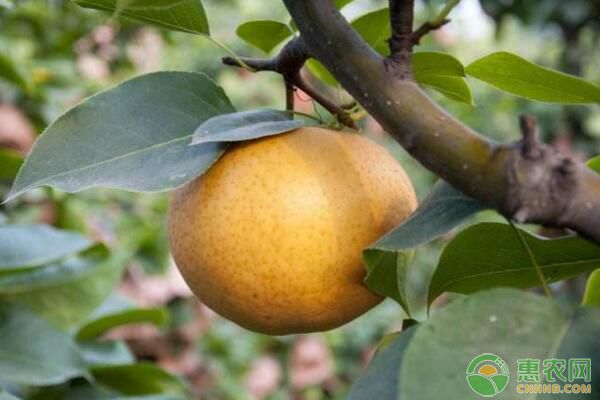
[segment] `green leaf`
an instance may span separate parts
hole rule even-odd
[[[26,91],[28,90],[28,86],[27,82],[18,69],[12,61],[7,55],[0,53],[0,79],[3,79],[9,82]]]
[[[325,66],[315,59],[309,59],[306,63],[308,70],[318,79],[329,85],[333,86],[337,86],[339,84],[334,76],[329,72]]]
[[[598,334],[600,327],[600,310],[590,308],[581,310],[574,316],[567,317],[558,304],[546,298],[514,289],[494,289],[459,299],[435,314],[418,328],[403,355],[400,370],[400,387],[398,399],[438,400],[442,392],[447,399],[474,399],[479,397],[470,390],[465,379],[467,367],[475,357],[484,353],[492,353],[502,358],[506,363],[510,373],[509,384],[498,398],[517,399],[517,359],[534,359],[594,357],[593,364],[600,360]],[[525,398],[536,399],[535,395]]]
[[[76,254],[92,246],[92,242],[79,234],[60,230],[44,225],[0,225],[0,273],[12,272],[39,266]]]
[[[539,66],[511,53],[503,52],[497,52],[478,60],[466,67],[466,73],[495,87],[517,96],[536,101],[566,104],[600,103],[600,87],[580,78]]]
[[[418,52],[413,54],[412,63],[413,61],[413,72],[416,79],[423,76],[456,77],[466,77],[464,67],[461,62],[450,54],[439,52]]]
[[[483,223],[469,227],[457,235],[443,250],[437,269],[434,274],[429,289],[429,298],[430,302],[442,293],[447,291],[467,294],[493,287],[506,287],[525,288],[536,287],[541,285],[527,250],[523,246],[518,236],[510,225],[498,223]],[[523,236],[542,271],[547,282],[554,282],[573,277],[600,267],[600,247],[577,236],[571,236],[554,239],[542,238],[521,230]]]
[[[0,277],[0,301],[24,305],[55,324],[62,327],[69,327],[81,321],[102,303],[112,291],[120,278],[124,267],[132,255],[130,249],[124,249],[111,255],[97,255],[70,259],[40,268],[29,270]]]
[[[413,55],[413,72],[415,80],[420,84],[438,91],[450,99],[472,105],[473,103],[472,93],[465,79],[465,71],[461,62],[454,57],[446,53],[434,52],[420,52]]]
[[[118,391],[126,395],[142,395],[162,393],[184,393],[185,389],[181,381],[176,377],[159,368],[153,364],[139,363],[138,364],[92,367],[92,373],[95,379],[103,385]]]
[[[188,144],[196,128],[203,122],[213,116],[234,111],[223,90],[204,74],[179,72],[159,72],[141,76],[87,99],[54,121],[38,139],[24,164],[8,197],[9,200],[30,189],[44,185],[52,186],[70,192],[75,192],[94,187],[106,187],[140,191],[159,191],[172,189],[183,184],[204,172],[224,152],[224,145],[215,143],[191,147]]]
[[[135,358],[125,343],[121,341],[96,341],[92,342],[84,342],[79,344],[86,365],[91,366],[100,366],[115,365],[130,364],[135,362]]]
[[[74,377],[88,375],[81,355],[77,347],[68,334],[58,330],[42,319],[22,308],[0,303],[0,376],[4,381],[29,385],[45,385],[62,383]]]
[[[389,15],[389,8],[385,8],[376,11],[370,12],[359,17],[351,23],[352,27],[363,37],[363,39],[379,53],[383,55],[389,55],[389,49],[387,41],[391,35],[391,31]]]
[[[122,16],[137,22],[154,25],[172,30],[185,32],[195,34],[200,34],[209,35],[209,26],[206,14],[203,6],[201,0],[73,0],[78,6],[109,12],[117,16]]]
[[[221,115],[211,118],[198,127],[194,134],[191,144],[193,145],[218,142],[236,142],[284,133],[305,126],[306,122],[302,120],[293,120],[288,112],[266,109],[261,110],[254,110]]]
[[[402,358],[417,328],[413,328],[403,332],[394,339],[392,343],[386,345],[384,348],[380,348],[366,370],[353,384],[348,395],[347,400],[362,400],[371,398],[384,400],[389,399],[398,399],[398,390],[400,386],[400,376],[399,372]]]
[[[588,306],[600,307],[600,268],[591,273],[588,279],[584,296],[582,304]]]
[[[468,218],[484,208],[480,203],[456,190],[443,181],[439,181],[434,187],[431,192],[411,217],[399,226],[372,245],[362,253],[367,270],[366,285],[373,291],[381,295],[391,297],[404,307],[406,312],[410,315],[406,299],[406,286],[408,268],[412,250],[446,233],[461,224]]]
[[[402,333],[388,346],[380,349],[365,372],[352,387],[349,399],[363,399],[367,398],[437,400],[442,392],[447,399],[474,399],[479,397],[470,389],[466,379],[468,367],[477,356],[488,353],[498,356],[505,362],[509,374],[508,385],[498,398],[517,399],[516,387],[520,383],[517,378],[518,366],[517,359],[540,359],[540,375],[543,359],[592,358],[592,364],[600,360],[600,343],[597,336],[600,329],[600,310],[589,308],[579,310],[575,315],[566,315],[556,303],[549,299],[519,290],[509,289],[493,289],[455,300],[448,306],[433,314],[430,319]],[[597,383],[600,376],[597,372],[592,377],[592,387]],[[524,396],[531,400],[540,399],[539,395]]]
[[[165,308],[157,308],[137,309],[133,309],[125,310],[102,316],[87,323],[80,328],[76,336],[78,340],[90,340],[98,337],[110,330],[116,327],[131,324],[147,323],[162,327],[168,320],[168,314]]]
[[[599,173],[600,173],[600,156],[597,156],[587,161],[587,166],[593,170]]]
[[[23,158],[20,153],[12,150],[6,149],[0,149],[0,182],[5,181],[12,181],[16,177],[19,170],[23,162]]]
[[[267,20],[258,20],[256,21],[250,21],[242,24],[237,28],[236,33],[239,37],[251,45],[267,53],[269,53],[277,46],[293,34],[288,25],[277,21]]]
[[[415,78],[419,84],[434,89],[450,99],[472,105],[474,104],[471,90],[464,78],[443,76],[427,75],[419,76],[415,75]]]
[[[334,3],[337,8],[340,9],[344,7],[348,4],[354,1],[355,0],[334,0]]]

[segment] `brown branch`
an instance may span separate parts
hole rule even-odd
[[[293,80],[296,87],[300,89],[312,98],[338,119],[338,121],[346,126],[357,129],[354,121],[344,109],[326,98],[308,84],[301,75],[299,70]]]
[[[542,151],[539,145],[538,138],[537,118],[527,115],[522,115],[520,118],[520,122],[521,132],[523,137],[522,142],[522,152],[523,156],[529,159],[535,159],[540,157]]]
[[[572,229],[600,244],[600,177],[585,166],[576,162],[537,140],[533,134],[535,127],[528,122],[524,125],[524,140],[507,145],[499,145],[488,140],[449,115],[437,105],[412,81],[398,78],[397,71],[389,68],[389,63],[367,45],[329,0],[283,0],[291,14],[311,54],[327,67],[340,83],[407,151],[427,168],[463,192],[498,210],[503,214],[521,221]],[[530,149],[539,149],[539,157],[531,157]],[[459,1],[451,1],[443,12],[455,5]]]
[[[390,55],[385,61],[387,69],[393,73],[399,79],[412,79],[412,51],[414,44],[412,35],[413,33],[414,7],[414,0],[389,0],[391,30],[392,34],[388,42],[390,50]]]
[[[310,57],[309,53],[302,38],[296,37],[287,43],[282,49],[279,54],[270,59],[241,58],[242,62],[251,68],[256,72],[263,71],[270,71],[280,73],[283,77],[286,89],[286,108],[293,111],[294,103],[294,87],[301,89],[310,96],[319,104],[336,117],[338,121],[344,125],[357,130],[355,123],[345,110],[333,102],[328,99],[313,88],[305,81],[300,72],[305,63]],[[223,57],[222,62],[226,65],[240,67],[245,67],[239,61],[231,57]]]
[[[450,19],[444,19],[438,23],[432,22],[426,22],[421,25],[418,29],[413,32],[411,36],[411,40],[413,45],[418,45],[423,37],[433,31],[439,29],[450,22]]]

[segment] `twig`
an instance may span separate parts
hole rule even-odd
[[[541,154],[542,150],[538,141],[538,135],[537,120],[534,116],[526,115],[520,115],[520,126],[523,139],[522,140],[522,152],[523,156],[529,159],[533,159],[538,158]]]
[[[385,60],[387,69],[392,71],[397,78],[407,80],[412,79],[412,54],[414,46],[419,44],[422,38],[429,33],[440,28],[445,25],[450,21],[447,17],[460,0],[449,0],[445,6],[435,18],[421,25],[420,27],[413,31],[414,15],[414,0],[389,0],[392,35],[389,41],[390,53],[392,54]]]
[[[416,30],[412,33],[411,38],[413,45],[418,45],[423,37],[432,31],[439,29],[451,21],[449,19],[445,19],[437,23],[430,21],[426,22],[423,24]]]
[[[461,0],[449,0],[444,7],[437,16],[433,19],[421,25],[418,29],[414,31],[412,35],[412,39],[413,45],[418,45],[421,39],[430,32],[439,29],[451,21],[448,17],[451,11],[459,4]]]
[[[354,121],[346,111],[328,99],[323,96],[309,85],[308,84],[301,75],[300,71],[297,72],[293,79],[295,86],[307,94],[328,111],[337,118],[339,122],[353,129],[358,129]]]
[[[355,123],[346,111],[325,97],[307,83],[302,76],[300,72],[305,63],[310,57],[310,55],[301,37],[296,37],[290,41],[284,46],[279,54],[270,59],[263,59],[245,58],[235,59],[231,57],[223,57],[222,62],[226,65],[238,67],[242,67],[242,63],[248,66],[255,72],[264,71],[270,71],[279,73],[283,76],[286,88],[286,108],[292,111],[294,104],[294,87],[297,87],[306,93],[333,115],[337,118],[340,123],[353,129],[357,129]]]

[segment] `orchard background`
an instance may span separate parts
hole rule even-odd
[[[382,342],[389,343],[403,326],[427,319],[428,300],[434,300],[431,315],[465,295],[444,293],[443,276],[431,282],[444,246],[447,264],[468,244],[484,250],[472,255],[473,263],[493,250],[475,239],[488,237],[497,247],[527,260],[515,235],[502,215],[475,205],[464,226],[448,231],[419,247],[404,277],[406,292],[387,301],[343,328],[316,334],[274,337],[251,333],[216,315],[193,298],[171,261],[166,234],[167,193],[139,193],[99,188],[73,194],[43,186],[0,205],[0,389],[0,398],[46,399],[187,398],[216,399],[345,399]],[[81,8],[96,1],[0,0],[0,199],[8,196],[20,166],[35,140],[52,121],[85,98],[136,76],[157,71],[202,71],[222,87],[237,110],[285,109],[285,92],[281,77],[273,73],[256,73],[224,66],[220,58],[233,54],[260,57],[281,45],[275,38],[288,35],[289,14],[280,0],[203,0],[212,39],[120,18],[119,11],[107,13]],[[589,82],[600,82],[600,7],[596,1],[490,1],[464,0],[452,10],[451,23],[423,38],[417,50],[450,53],[465,66],[494,52],[509,51],[535,63],[581,77]],[[428,91],[434,99],[459,120],[501,143],[519,140],[517,114],[536,114],[546,142],[583,163],[600,153],[600,88],[586,106],[553,104],[504,92],[475,79],[467,66],[467,77],[457,76],[453,92]],[[588,256],[582,269],[549,278],[553,302],[568,310],[576,309],[584,296],[590,305],[599,303],[600,282],[587,284],[589,273],[599,266],[600,254],[589,242],[572,244],[571,252]],[[389,148],[407,170],[422,201],[439,179],[418,164],[363,110],[353,109],[361,133]],[[342,12],[374,46],[385,46],[386,1],[355,0],[344,6]],[[313,61],[304,72],[305,80],[340,106],[353,100],[340,87],[328,84],[322,68]],[[295,110],[316,116],[322,123],[339,126],[334,116],[302,91],[296,91]],[[417,1],[414,18],[422,23],[434,17],[445,1]],[[560,229],[523,225],[519,229],[549,237],[562,236]],[[434,386],[435,375],[456,367],[448,362],[430,366],[431,376],[420,384]],[[530,287],[541,286],[521,276],[506,279],[501,286]],[[242,23],[258,20],[280,21],[266,35],[265,26],[238,28]],[[598,338],[600,318],[590,311],[585,330]],[[508,312],[540,314],[541,304],[523,304],[523,309]],[[450,248],[447,244],[470,225],[477,229]],[[496,286],[493,281],[464,290],[468,293]],[[552,331],[558,325],[550,319],[539,323]],[[494,295],[483,291],[480,300],[499,301]],[[539,248],[541,257],[552,257],[552,252]],[[37,362],[17,362],[23,354]],[[361,389],[354,386],[354,398],[361,399]],[[519,344],[525,358],[528,344]],[[480,313],[490,313],[482,303]],[[541,287],[530,289],[541,296]]]

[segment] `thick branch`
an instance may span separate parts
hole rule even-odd
[[[386,63],[351,27],[329,0],[284,0],[311,54],[326,66],[349,93],[412,155],[426,167],[462,191],[510,217],[518,216],[525,222],[533,222],[553,226],[570,228],[600,243],[600,177],[585,167],[559,154],[553,149],[536,141],[536,146],[540,151],[539,157],[530,157],[524,141],[504,147],[491,142],[449,115],[437,105],[412,81],[397,79],[397,75],[386,67]]]
[[[283,48],[278,55],[270,59],[263,59],[241,58],[242,62],[251,68],[255,71],[270,71],[280,73],[283,77],[286,89],[286,108],[289,110],[293,109],[294,103],[293,99],[294,87],[301,89],[329,112],[337,118],[339,122],[354,129],[357,128],[351,117],[340,107],[325,97],[307,83],[302,76],[300,72],[305,63],[310,57],[309,53],[302,38],[298,37],[288,42]],[[240,67],[244,67],[239,61],[231,57],[225,57],[221,60],[225,65]]]

